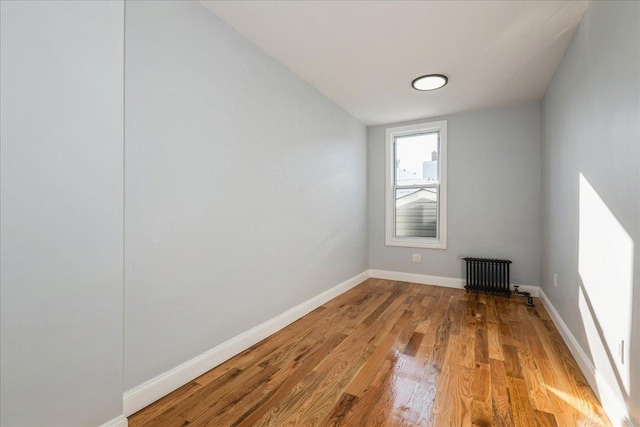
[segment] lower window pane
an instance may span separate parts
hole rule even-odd
[[[398,237],[422,237],[437,238],[437,188],[421,188],[419,189],[398,189],[395,193],[395,235]]]

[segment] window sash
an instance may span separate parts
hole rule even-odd
[[[439,188],[441,184],[426,184],[422,185],[394,185],[394,190],[397,189],[412,189],[433,188]]]
[[[399,134],[394,134],[393,139],[393,159],[394,165],[398,162],[397,143],[398,138],[413,137],[417,136],[432,135],[437,135],[437,153],[440,158],[441,144],[441,135],[440,128],[436,130],[432,130],[421,132],[414,132]],[[438,159],[437,168],[438,181],[437,183],[439,184],[441,180],[441,162],[439,157]],[[394,167],[393,174],[393,181],[394,185],[397,185],[397,172]],[[427,183],[423,184],[413,184],[419,186],[430,185],[434,185],[432,184]]]
[[[397,232],[398,228],[397,211],[398,211],[397,202],[397,198],[394,198],[393,221],[393,233],[395,238],[400,239],[419,239],[438,240],[440,237],[440,185],[432,185],[428,186],[411,186],[408,188],[394,187],[394,196],[397,190],[408,189],[415,189],[417,190],[429,188],[435,188],[436,201],[435,204],[436,216],[435,221],[436,219],[435,237],[406,236],[399,236]]]

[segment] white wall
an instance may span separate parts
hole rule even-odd
[[[125,389],[130,389],[226,340],[367,269],[366,165],[366,127],[248,41],[197,2],[140,2],[127,2],[126,37],[126,246]]]
[[[4,1],[0,2],[1,36],[0,100],[1,198],[1,392],[0,425],[8,427],[97,426],[122,414],[123,304],[123,162],[122,115],[123,93],[123,2],[93,2]]]
[[[540,103],[534,103],[520,106],[458,114],[444,117],[372,127],[368,129],[369,268],[458,278],[463,277],[461,255],[512,259],[512,282],[530,285],[539,285],[541,215],[540,211],[541,193],[540,171],[541,147],[541,128]],[[425,122],[445,119],[448,123],[448,230],[446,250],[409,248],[385,246],[384,234],[385,220],[385,128],[404,124]],[[411,253],[422,253],[422,262],[414,264],[411,260]]]
[[[592,2],[577,31],[543,100],[544,145],[543,160],[544,227],[542,283],[544,290],[606,383],[598,385],[598,392],[606,391],[607,386],[627,406],[626,410],[640,423],[640,124],[640,2]],[[626,364],[619,364],[618,342],[626,339]],[[557,274],[557,288],[553,284],[553,273]]]

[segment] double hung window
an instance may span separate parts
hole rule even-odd
[[[446,245],[446,151],[447,125],[446,120],[415,125],[387,128],[386,134],[386,244],[392,246],[400,246],[445,249]]]

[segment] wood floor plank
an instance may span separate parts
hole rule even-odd
[[[473,372],[473,380],[472,384],[473,398],[478,401],[489,403],[491,396],[491,368],[489,364],[481,363],[477,363]]]
[[[139,425],[152,425],[157,423],[157,419],[161,414],[170,410],[182,402],[195,394],[202,386],[194,381],[192,381],[179,388],[169,395],[163,397],[138,415],[136,415],[136,420]]]
[[[570,405],[562,399],[562,387],[557,379],[549,361],[547,360],[536,361],[539,367],[544,381],[544,385],[547,390],[550,403],[551,404],[559,426],[572,425],[577,425],[576,419],[580,417],[580,414]]]
[[[347,393],[343,393],[339,401],[333,408],[322,423],[320,425],[324,427],[336,427],[342,425],[345,417],[349,412],[358,398],[354,396]]]
[[[389,376],[386,380],[382,392],[371,408],[371,412],[367,420],[366,427],[382,427],[390,423],[393,424],[396,414],[392,413],[395,397],[395,393],[394,393],[397,377]]]
[[[536,363],[536,360],[546,360],[546,354],[542,348],[542,344],[532,328],[525,328],[522,322],[512,322],[512,331],[522,339],[516,340],[519,365],[521,369],[522,377],[525,381],[533,408],[545,412],[550,412],[552,409],[539,367]],[[536,342],[540,349],[539,353],[543,357],[535,358],[530,345],[531,342]],[[535,336],[535,340],[529,339]]]
[[[475,365],[475,336],[470,334],[462,334],[460,335],[451,335],[448,342],[447,351],[445,357],[445,365],[461,366],[470,369]]]
[[[267,412],[280,402],[298,382],[336,347],[346,338],[346,335],[340,334],[334,334],[321,346],[311,355],[300,364],[292,369],[284,382],[261,402],[252,412],[233,425],[242,426],[250,426],[255,424]]]
[[[551,413],[549,413],[537,410],[534,410],[534,416],[537,423],[538,427],[558,427],[555,416]]]
[[[504,357],[502,348],[502,344],[500,338],[500,333],[499,324],[495,322],[488,322],[487,327],[488,344],[489,358],[504,361]]]
[[[375,375],[355,402],[347,413],[342,421],[342,426],[360,426],[364,427],[369,425],[368,422],[373,413],[373,408],[381,398],[383,394],[387,391],[385,386],[388,382],[391,373],[394,366],[392,362],[387,360]]]
[[[486,303],[482,303],[478,302],[476,306],[475,313],[475,318],[476,324],[478,329],[483,330],[487,330],[487,308]]]
[[[520,378],[507,377],[510,401],[511,402],[514,419],[514,423],[516,427],[537,427],[534,411],[530,401],[525,382]]]
[[[357,333],[353,334],[334,351],[333,357],[318,365],[310,375],[304,379],[300,385],[288,395],[287,399],[290,403],[284,408],[277,408],[264,416],[259,424],[266,425],[268,419],[268,424],[285,425],[317,424],[331,408],[344,388],[347,393],[359,396],[358,390],[345,388],[353,376],[364,363],[374,364],[380,358],[372,357],[376,354],[384,356],[395,341],[398,334],[411,318],[413,313],[401,310],[408,307],[408,303],[404,298],[398,297],[390,304],[385,304],[386,310],[377,312],[377,317],[368,327],[363,322]],[[353,347],[360,348],[364,341],[368,344],[360,354],[353,352]],[[311,402],[302,411],[300,407],[304,401]],[[365,381],[369,379],[370,375],[362,375]],[[344,375],[349,375],[348,381],[343,381]],[[398,319],[395,323],[389,321],[389,318]],[[352,381],[357,384],[357,380]]]
[[[418,426],[424,426],[428,425],[429,420],[435,398],[437,380],[439,372],[435,371],[427,358],[407,356],[399,353],[394,363],[392,374],[395,387],[395,397],[392,411],[395,416],[385,424],[391,426],[397,425]]]
[[[517,347],[509,345],[503,345],[503,351],[505,355],[505,364],[507,375],[510,377],[524,379],[522,372],[519,359]]]
[[[318,372],[323,378],[308,398],[311,404],[305,407],[304,412],[294,413],[287,418],[285,424],[296,425],[317,425],[315,421],[323,419],[343,390],[349,390],[349,383],[356,382],[354,378],[362,373],[366,373],[367,382],[373,377],[373,373],[384,364],[384,360],[399,352],[400,348],[405,347],[406,341],[398,334],[409,322],[413,312],[405,311],[398,321],[388,333],[379,334],[380,338],[386,338],[381,341],[375,340],[371,342],[380,343],[373,352],[368,350],[359,354],[356,359],[352,355],[332,365],[332,369],[328,373],[318,370]],[[358,396],[362,396],[362,391],[358,390]],[[377,358],[378,354],[385,359]],[[366,375],[362,374],[362,379]]]
[[[540,340],[540,339],[534,329],[530,327],[524,328],[523,333],[524,331],[527,341],[527,343],[531,351],[532,357],[536,359],[542,359],[546,360],[548,357]],[[535,319],[531,321],[536,321]]]
[[[487,364],[489,361],[488,337],[488,333],[486,329],[477,329],[475,336],[475,361],[478,363],[482,363]]]
[[[491,390],[491,394],[493,413],[493,425],[503,427],[510,427],[514,426],[514,422],[511,402],[508,390],[508,383],[505,362],[500,360],[490,359]]]
[[[184,416],[185,420],[190,424],[204,426],[229,425],[230,412],[234,410],[238,411],[240,406],[245,405],[251,402],[250,396],[257,390],[264,388],[271,378],[278,372],[278,368],[271,366],[266,366],[259,375],[254,376],[249,380],[242,383],[241,387],[236,387],[214,402],[209,402],[205,407],[198,405],[198,411],[194,410]]]
[[[471,388],[472,369],[461,366],[447,365],[444,370],[437,391],[432,414],[429,425],[434,427],[447,426],[472,426],[473,396]]]
[[[556,397],[556,407],[564,406],[562,400],[566,402],[567,398],[575,401],[573,404],[574,414],[578,419],[585,415],[590,413],[590,403],[586,400],[582,398],[582,393],[574,378],[569,371],[565,362],[559,345],[555,342],[547,329],[543,327],[537,322],[532,323],[538,333],[544,348],[549,357],[549,362],[547,366],[547,375],[544,379],[547,384],[555,384],[555,387],[547,385],[548,390]],[[543,366],[546,361],[542,360],[538,363]]]
[[[290,351],[297,351],[305,345],[308,352],[318,342],[326,338],[332,330],[332,326],[343,321],[352,307],[348,305],[343,305],[328,313],[324,311],[324,306],[317,309],[295,322],[291,325],[248,349],[214,369],[198,377],[195,381],[203,386],[216,379],[223,373],[231,369],[242,369],[255,364],[265,365],[267,363],[275,364],[285,362]],[[299,353],[295,357],[302,357]]]
[[[411,337],[409,341],[405,347],[403,351],[404,354],[410,356],[415,356],[419,349],[423,338],[424,338],[424,334],[416,332],[414,332]]]
[[[480,427],[492,425],[493,413],[491,395],[491,366],[487,363],[477,363],[473,373],[472,386],[473,398],[472,425]]]
[[[219,396],[223,396],[244,385],[245,383],[259,381],[263,378],[264,368],[257,366],[253,366],[245,370],[235,369],[228,371],[225,375],[220,377],[203,387],[191,396],[168,410],[163,412],[158,416],[151,420],[147,421],[146,425],[158,425],[171,427],[184,425],[190,421],[188,419],[199,415],[204,412],[219,399],[210,399],[210,395]],[[267,373],[272,373],[274,369],[270,369]]]
[[[346,427],[455,426],[538,426],[542,427],[611,426],[601,406],[543,307],[528,308],[521,299],[469,293],[464,290],[369,278],[360,285],[330,301],[278,332],[128,418],[130,427],[210,426],[214,427],[247,426],[342,426]]]
[[[562,356],[562,361],[571,377],[582,393],[578,396],[585,402],[588,409],[588,413],[594,418],[605,417],[602,407],[593,392],[575,360],[572,356],[566,344],[565,344],[555,326],[552,326],[551,333],[551,339],[557,349],[559,349]]]
[[[490,404],[488,404],[474,400],[473,403],[472,418],[471,422],[473,427],[490,427],[493,425],[491,421],[492,417],[492,408]]]
[[[411,312],[404,312],[387,336],[382,340],[365,364],[358,372],[348,386],[346,390],[352,394],[360,396],[363,390],[366,386],[375,371],[381,366],[388,355],[397,338],[396,334],[398,330],[404,327],[409,320],[412,314]]]
[[[495,298],[489,296],[489,297],[485,298],[486,312],[486,317],[487,323],[495,323],[495,324],[499,323],[499,319],[497,311],[496,306]]]
[[[369,316],[362,321],[362,323],[368,326],[372,324],[380,315],[383,312],[393,303],[397,300],[400,294],[400,290],[396,290],[396,291],[388,296],[386,300],[381,303]]]

